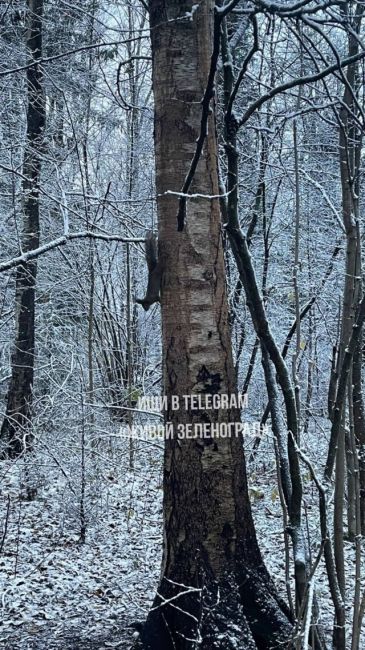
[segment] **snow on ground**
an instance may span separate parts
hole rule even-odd
[[[135,470],[129,471],[126,450],[119,456],[114,452],[109,464],[107,452],[99,455],[97,480],[87,475],[85,495],[85,509],[87,521],[86,542],[80,543],[80,491],[76,491],[77,481],[72,482],[68,473],[48,457],[36,458],[40,469],[29,478],[23,462],[0,464],[0,549],[0,647],[6,650],[27,650],[129,648],[134,630],[132,624],[144,619],[153,598],[160,571],[162,498],[162,453],[160,447],[144,443],[135,452]],[[249,465],[250,491],[260,544],[267,564],[281,591],[285,597],[285,562],[281,508],[276,488],[276,473],[269,439],[264,441],[257,460]],[[318,500],[315,488],[304,472],[306,509],[308,516],[308,529],[314,554],[320,543],[317,506]],[[321,604],[320,618],[329,632],[333,622],[325,574],[321,564],[316,584]],[[354,573],[354,547],[346,542],[347,563],[350,575]],[[37,496],[29,502],[26,497],[26,482],[37,483]],[[352,596],[351,585],[349,580],[349,609]],[[88,490],[88,482],[99,487]]]
[[[270,435],[263,439],[255,460],[249,464],[249,477],[250,491],[259,542],[266,564],[282,595],[286,598],[285,563],[285,549],[282,518],[282,509],[277,488],[275,460],[272,451],[272,441]],[[321,546],[321,537],[318,501],[318,491],[305,465],[302,465],[303,499],[303,527],[306,534],[312,562],[314,562]],[[329,590],[323,555],[314,575],[315,589],[319,607],[318,620],[327,638],[328,647],[332,648],[332,635],[334,612]],[[344,546],[346,580],[347,646],[351,646],[351,632],[355,577],[355,544],[345,539]],[[326,457],[327,441],[321,427],[319,436],[314,432],[309,433],[306,439],[302,440],[302,449],[310,460],[320,481],[323,475],[323,461]],[[362,544],[362,575],[363,591],[365,588],[365,540]],[[333,493],[330,493],[327,514],[330,531],[333,503]],[[294,599],[294,572],[290,570],[291,592]],[[365,627],[363,622],[362,637],[362,646],[360,640],[360,648],[365,648]]]
[[[156,459],[141,453],[136,455],[136,466],[133,472],[122,466],[119,472],[104,472],[100,501],[90,515],[85,544],[81,544],[79,531],[76,527],[74,503],[70,503],[65,478],[53,469],[54,478],[38,489],[35,501],[27,501],[24,497],[24,471],[21,462],[1,470],[1,517],[4,528],[8,499],[10,498],[9,520],[0,561],[0,647],[10,650],[34,648],[74,648],[89,647],[90,640],[94,640],[98,649],[112,647],[125,636],[127,626],[144,617],[153,597],[160,569],[161,471]],[[68,525],[67,518],[74,518],[72,527]],[[132,628],[127,636],[131,638]]]

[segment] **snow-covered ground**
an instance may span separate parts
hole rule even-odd
[[[7,528],[0,560],[0,646],[10,650],[31,648],[128,647],[127,639],[134,630],[127,625],[143,618],[153,597],[160,566],[161,534],[161,471],[156,452],[151,457],[149,448],[147,454],[141,450],[136,456],[135,470],[131,472],[121,464],[119,471],[113,470],[101,472],[102,486],[93,504],[86,503],[88,521],[85,544],[80,543],[75,495],[70,494],[65,477],[55,468],[49,469],[47,483],[39,486],[35,500],[27,501],[25,497],[24,468],[21,462],[1,467],[1,518],[4,532],[8,503],[10,504]]]
[[[30,475],[22,460],[15,463],[3,462],[0,468],[1,501],[0,540],[0,647],[6,650],[102,648],[129,648],[134,630],[133,623],[144,619],[154,595],[160,569],[162,497],[162,453],[160,447],[141,443],[135,454],[135,466],[133,471],[128,470],[128,455],[124,449],[120,455],[114,449],[110,455],[99,453],[97,475],[93,477],[90,468],[86,474],[85,507],[87,526],[85,543],[80,543],[80,490],[65,468],[45,456],[36,456],[32,462],[39,464]],[[257,461],[249,465],[250,490],[260,544],[270,570],[285,597],[285,561],[281,507],[276,487],[276,473],[269,439],[265,440]],[[314,554],[320,541],[316,488],[304,474],[306,489],[306,511],[308,515],[308,529]],[[329,632],[333,623],[325,573],[321,565],[316,584],[321,609],[320,618]],[[352,577],[354,573],[354,550],[352,544],[346,543],[349,580],[349,609],[351,609]],[[26,499],[26,483],[37,484],[37,495],[33,501]]]

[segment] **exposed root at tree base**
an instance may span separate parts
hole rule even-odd
[[[156,598],[140,636],[139,647],[148,650],[193,650],[197,648],[204,650],[273,650],[277,648],[288,647],[292,633],[292,626],[284,606],[279,602],[272,584],[264,570],[262,575],[256,571],[241,578],[240,583],[231,576],[219,583],[211,581],[202,588],[190,588],[182,589],[181,583],[163,580],[160,585]]]

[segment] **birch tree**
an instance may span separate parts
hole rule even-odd
[[[214,116],[206,90],[212,53],[219,39],[219,21],[214,19],[214,3],[210,0],[201,3],[152,0],[150,8],[155,109],[155,144],[158,203],[159,254],[162,267],[161,305],[162,309],[164,391],[170,402],[165,418],[174,426],[203,423],[220,424],[238,420],[239,414],[233,410],[171,410],[172,396],[195,395],[234,394],[237,390],[231,347],[220,220],[217,156]],[[285,607],[280,602],[262,561],[249,504],[242,439],[238,437],[210,437],[203,439],[177,439],[175,435],[165,441],[164,476],[164,548],[160,583],[142,635],[144,647],[148,649],[233,647],[268,648],[289,638],[291,627]],[[199,197],[187,201],[183,225],[181,221],[181,205],[174,194],[182,187],[191,167],[200,133],[202,116],[202,96],[209,113],[207,135],[191,186],[191,192]]]

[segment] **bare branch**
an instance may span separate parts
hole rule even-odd
[[[38,257],[43,254],[66,244],[70,241],[78,239],[96,239],[108,242],[116,241],[122,243],[144,243],[144,238],[126,238],[119,235],[108,235],[87,231],[83,232],[77,232],[66,234],[35,249],[26,252],[8,261],[0,263],[0,272],[3,272],[27,262]]]
[[[339,69],[346,67],[356,62],[365,58],[365,51],[362,51],[355,55],[344,59],[343,60],[329,66],[323,70],[315,74],[294,79],[272,89],[260,97],[248,108],[243,116],[238,123],[238,128],[242,127],[249,119],[255,111],[263,105],[263,104],[277,95],[291,89],[318,81],[323,79]]]

